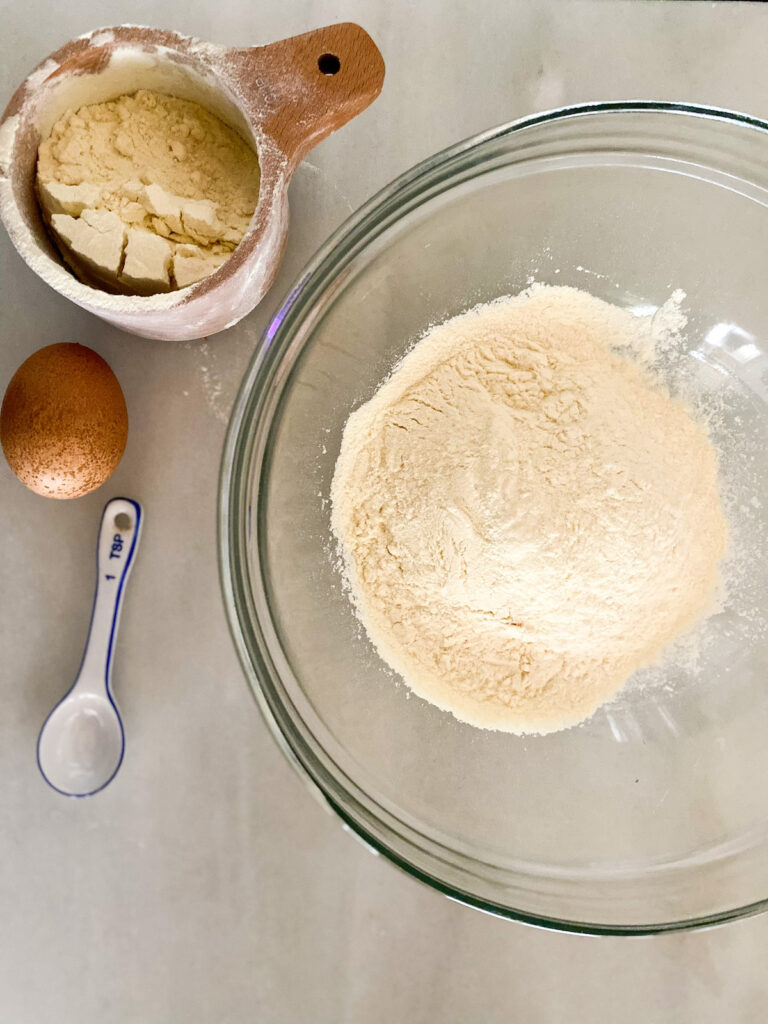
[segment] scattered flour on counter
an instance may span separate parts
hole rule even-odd
[[[612,697],[637,668],[655,662],[666,648],[715,607],[728,531],[719,493],[717,457],[705,429],[682,402],[668,395],[651,367],[682,326],[679,292],[652,317],[638,317],[576,289],[536,285],[520,295],[479,307],[429,330],[368,402],[347,421],[331,490],[331,522],[356,610],[379,654],[417,694],[475,726],[515,732],[550,732],[581,722]]]
[[[213,365],[215,358],[207,341],[199,343],[199,351],[204,361],[200,365],[201,385],[208,407],[217,419],[222,423],[227,424],[232,400],[231,396],[225,395],[221,378]]]

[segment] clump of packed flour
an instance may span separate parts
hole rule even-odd
[[[260,175],[257,154],[232,128],[197,103],[149,90],[138,92],[65,112],[39,147],[36,186],[43,213],[66,260],[86,282],[129,294],[154,294],[192,285],[222,267],[246,233],[258,199]]]
[[[614,695],[636,668],[654,662],[665,648],[713,607],[728,532],[720,501],[716,455],[705,428],[646,370],[654,324],[575,289],[535,286],[520,295],[482,306],[429,330],[367,403],[348,418],[332,485],[332,525],[358,615],[381,656],[417,694],[473,725],[515,732],[550,732],[582,721]],[[678,328],[672,313],[664,319],[664,331]]]

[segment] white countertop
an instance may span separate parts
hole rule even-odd
[[[235,390],[271,311],[312,252],[346,215],[387,181],[433,151],[495,124],[550,107],[583,100],[637,98],[698,101],[768,117],[768,5],[608,0],[482,0],[448,3],[441,0],[302,0],[246,2],[72,0],[71,4],[0,0],[0,106],[34,64],[67,39],[106,22],[155,24],[228,44],[264,43],[331,22],[355,19],[371,32],[388,62],[383,94],[373,107],[310,154],[291,187],[292,229],[280,278],[259,309],[238,326],[203,343],[154,343],[126,336],[70,305],[35,277],[0,234],[0,394],[21,360],[43,345],[62,340],[85,342],[107,358],[125,389],[131,426],[127,452],[110,483],[78,502],[46,501],[23,488],[0,459],[1,540],[0,732],[0,1019],[11,1024],[231,1024],[247,1021],[293,1024],[612,1021],[751,1024],[765,1018],[768,915],[706,932],[643,939],[594,939],[537,931],[455,905],[372,856],[312,799],[270,738],[246,686],[227,629],[218,585],[215,514],[220,451]],[[129,738],[126,759],[114,784],[90,801],[70,801],[56,794],[41,781],[33,754],[40,723],[76,673],[90,612],[96,530],[103,502],[119,493],[144,503],[146,528],[124,608],[114,679]]]

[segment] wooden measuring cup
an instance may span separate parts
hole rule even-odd
[[[100,29],[66,44],[40,64],[16,91],[0,121],[0,213],[16,249],[41,278],[66,297],[118,327],[135,334],[156,339],[183,340],[207,336],[235,324],[259,302],[277,273],[288,230],[287,187],[297,166],[314,145],[362,111],[380,94],[384,76],[383,56],[365,31],[353,23],[330,26],[264,46],[228,49],[168,31],[130,26]],[[77,279],[62,260],[45,229],[34,190],[37,149],[58,118],[68,109],[105,101],[141,88],[152,89],[200,103],[235,128],[257,151],[261,174],[259,200],[247,233],[224,266],[202,281],[178,291],[148,296],[114,295]]]

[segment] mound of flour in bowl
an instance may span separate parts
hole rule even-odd
[[[519,733],[547,733],[578,723],[611,698],[635,670],[658,659],[662,651],[713,607],[728,533],[718,488],[717,457],[705,429],[632,354],[646,352],[653,340],[649,322],[576,289],[536,286],[518,296],[478,307],[428,331],[371,399],[348,418],[331,488],[332,524],[356,611],[379,654],[416,694],[476,726]]]

